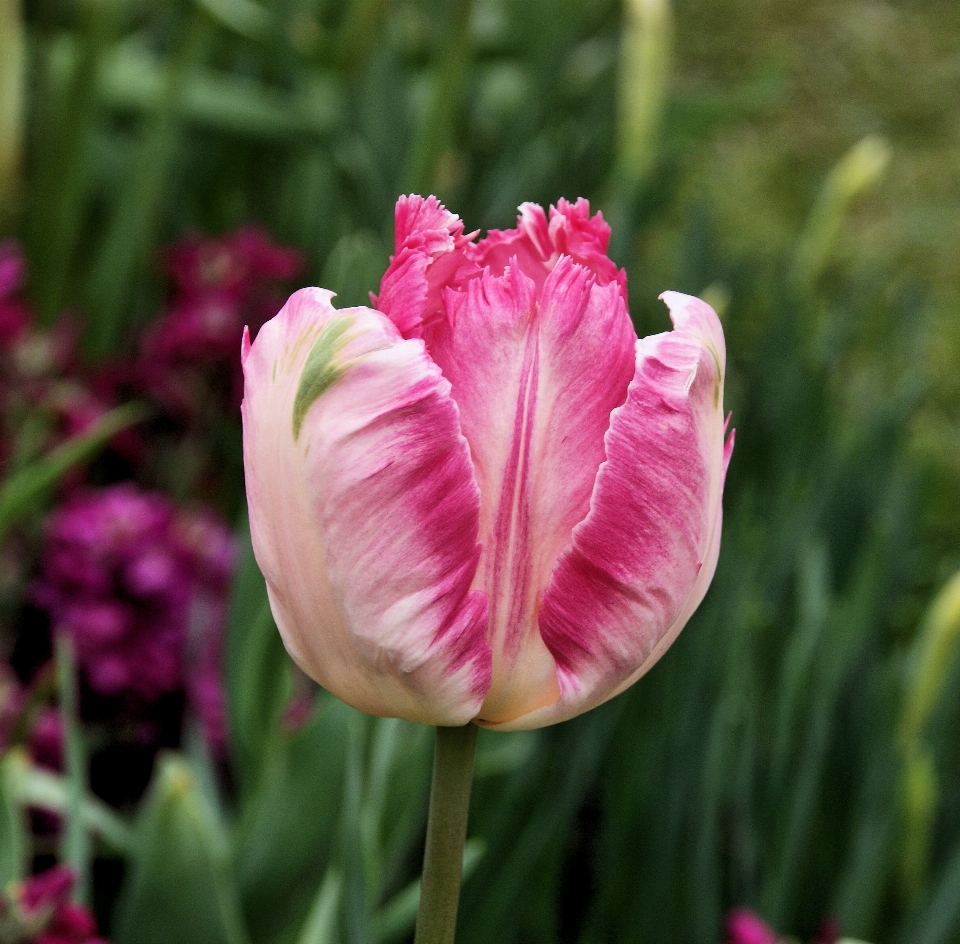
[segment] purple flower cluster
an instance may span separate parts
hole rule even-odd
[[[96,924],[90,912],[83,906],[70,901],[68,897],[75,882],[75,876],[70,868],[59,865],[13,885],[9,890],[0,893],[0,940],[9,940],[33,944],[107,944],[106,940],[96,934]]]
[[[50,448],[63,438],[89,429],[113,404],[113,398],[96,388],[83,373],[78,355],[78,330],[72,319],[65,314],[49,329],[37,327],[33,310],[22,292],[28,276],[25,258],[18,244],[9,241],[0,244],[0,461],[16,448],[16,443],[27,416],[39,413],[47,417],[48,436],[42,447]]]
[[[223,472],[211,433],[237,418],[242,382],[238,354],[244,324],[254,331],[282,305],[287,283],[304,268],[301,253],[276,245],[264,230],[251,225],[215,239],[191,234],[165,249],[164,263],[172,291],[164,313],[138,338],[123,360],[90,366],[81,356],[77,324],[65,314],[50,327],[40,326],[27,293],[30,272],[18,243],[0,241],[0,468],[11,455],[42,455],[67,437],[90,429],[112,406],[131,398],[153,401],[153,426],[126,429],[113,438],[103,464],[109,474],[165,481],[180,473],[169,467],[170,444],[198,458],[185,485],[192,492],[216,493]],[[216,750],[227,743],[221,665],[228,590],[235,556],[233,538],[221,521],[208,510],[178,510],[166,496],[128,483],[97,491],[83,489],[87,471],[76,467],[61,482],[61,501],[49,517],[31,599],[49,614],[52,628],[73,638],[79,665],[91,691],[114,698],[99,709],[139,714],[166,693],[182,691]],[[37,759],[52,763],[59,753],[59,714],[49,705],[31,719],[28,733],[20,719],[26,698],[22,685],[0,709],[0,749],[15,727]],[[40,428],[42,435],[22,444],[23,430]],[[30,674],[39,667],[19,665],[19,672]]]
[[[190,577],[173,541],[173,508],[163,496],[144,494],[131,485],[121,485],[104,491],[78,494],[52,514],[48,522],[46,549],[34,595],[37,602],[50,613],[55,629],[70,634],[76,645],[79,659],[93,688],[108,695],[130,689],[149,700],[182,684],[182,661],[179,655],[190,597]]]
[[[219,369],[229,405],[237,408],[243,390],[237,354],[244,324],[255,334],[260,325],[281,307],[285,296],[276,286],[292,279],[303,269],[304,259],[298,251],[276,246],[267,233],[256,227],[245,227],[217,240],[191,235],[172,245],[167,252],[167,266],[175,289],[168,312],[149,329],[143,340],[140,372],[142,385],[168,410],[187,415],[204,406],[204,398],[197,388],[209,382]]]
[[[90,789],[100,791],[123,765],[121,785],[102,794],[110,802],[127,802],[143,789],[133,769],[180,729],[182,708],[193,714],[215,755],[225,757],[227,730],[222,664],[229,591],[236,557],[235,537],[216,514],[201,506],[178,507],[164,494],[127,481],[100,490],[86,487],[91,478],[170,482],[192,495],[216,495],[224,473],[215,433],[237,421],[242,384],[238,355],[244,324],[254,331],[280,308],[287,291],[280,287],[303,269],[301,254],[275,245],[263,230],[249,226],[215,240],[192,235],[168,247],[164,260],[172,291],[163,314],[113,363],[89,364],[81,354],[79,322],[64,313],[51,326],[41,325],[29,297],[29,270],[18,243],[0,241],[0,479],[7,461],[39,458],[70,436],[89,430],[111,407],[130,399],[151,401],[151,420],[117,434],[93,467],[77,466],[59,481],[58,503],[47,518],[38,561],[25,552],[34,543],[16,528],[7,534],[0,585],[15,600],[33,572],[30,600],[49,615],[51,630],[72,639],[82,678],[80,721],[95,719],[116,727],[92,753]],[[63,724],[43,643],[14,649],[10,665],[0,660],[0,753],[19,744],[39,766],[60,770],[63,763]],[[106,944],[89,910],[68,899],[76,877],[69,868],[60,865],[0,890],[0,940],[34,944]],[[57,833],[61,822],[43,809],[31,811],[31,829],[40,835]],[[28,635],[43,619],[29,606],[18,612]],[[170,468],[169,456],[189,453],[196,460],[186,469]]]
[[[79,664],[92,688],[103,695],[133,694],[146,702],[185,686],[214,743],[223,741],[223,709],[219,678],[220,651],[226,607],[226,597],[235,554],[233,540],[227,528],[209,512],[179,513],[165,496],[125,483],[99,491],[78,492],[49,516],[40,575],[34,586],[34,600],[49,613],[55,631],[67,633],[74,640]]]

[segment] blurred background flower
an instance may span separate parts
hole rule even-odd
[[[5,889],[0,895],[0,926],[4,941],[19,942],[26,944],[107,944],[106,940],[96,934],[96,923],[88,909],[69,900],[69,894],[75,883],[75,876],[68,867],[56,866]]]

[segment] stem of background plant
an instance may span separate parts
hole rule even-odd
[[[66,777],[68,792],[64,826],[61,842],[61,860],[75,871],[76,877],[73,896],[78,901],[87,902],[89,898],[89,843],[82,816],[82,808],[86,784],[86,754],[79,725],[79,708],[76,664],[72,641],[65,633],[57,632],[55,636],[58,693],[64,736]]]
[[[673,20],[670,0],[625,0],[623,7],[623,22],[617,96],[616,158],[604,201],[605,216],[612,229],[610,254],[621,266],[629,262],[629,242],[634,229],[634,217],[637,201],[657,161],[672,61]]]
[[[139,275],[147,268],[151,252],[154,248],[162,203],[183,125],[182,99],[205,50],[212,26],[206,16],[194,9],[177,35],[176,44],[168,57],[164,85],[154,112],[145,118],[135,158],[120,197],[116,202],[87,285],[87,308],[98,315],[88,323],[85,340],[87,353],[96,360],[114,353],[123,336],[124,318],[129,316],[131,293]]]
[[[23,143],[23,114],[26,58],[26,41],[20,0],[0,0],[0,226],[6,228],[12,224],[20,194],[21,155]]]
[[[451,944],[454,940],[461,879],[462,860],[465,840],[477,734],[478,728],[471,723],[463,727],[438,727],[437,732],[420,900],[414,944]]]
[[[469,27],[473,0],[454,0],[447,8],[448,22],[440,60],[434,71],[429,102],[423,113],[411,146],[405,177],[404,193],[436,193],[443,199],[443,188],[438,180],[438,171],[441,160],[453,143],[457,111],[462,95],[470,54],[470,42]]]

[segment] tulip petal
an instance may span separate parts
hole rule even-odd
[[[657,661],[698,606],[712,578],[719,553],[723,477],[732,446],[732,436],[725,444],[722,398],[725,351],[722,329],[713,310],[700,300],[675,293],[665,293],[675,330],[636,342],[636,372],[623,406],[614,411],[605,443],[606,458],[597,475],[588,516],[573,531],[572,545],[558,561],[543,598],[538,621],[543,641],[556,661],[561,696],[555,703],[498,726],[507,729],[531,728],[558,722],[592,708],[629,687]]]
[[[494,275],[501,275],[515,257],[524,275],[533,280],[538,290],[542,290],[547,276],[563,254],[592,271],[597,284],[604,285],[616,280],[626,299],[626,275],[605,255],[610,237],[610,229],[599,212],[591,218],[588,200],[580,197],[574,205],[563,199],[549,209],[549,222],[540,205],[529,203],[521,204],[516,228],[512,230],[490,230],[487,237],[475,245],[467,247],[466,251],[479,266],[489,268]]]
[[[395,212],[395,252],[381,281],[379,297],[370,295],[376,308],[391,319],[404,337],[420,337],[424,327],[442,315],[441,289],[479,272],[478,266],[467,259],[463,249],[473,236],[463,234],[463,223],[456,215],[447,211],[433,195],[425,199],[416,194],[399,198]]]
[[[462,725],[476,715],[488,688],[491,668],[485,596],[470,589],[478,563],[479,492],[447,382],[426,354],[422,341],[402,339],[393,324],[379,312],[364,308],[334,310],[327,290],[305,289],[293,295],[279,315],[262,328],[254,344],[244,339],[244,455],[254,553],[267,581],[272,610],[289,652],[306,673],[345,701],[366,712],[443,725]]]
[[[486,237],[469,250],[471,256],[480,267],[489,268],[494,275],[500,276],[514,260],[523,274],[533,281],[537,291],[541,290],[548,274],[557,259],[550,237],[547,219],[543,209],[539,205],[527,202],[520,205],[516,228],[511,230],[490,229]]]
[[[573,528],[587,513],[612,409],[623,403],[634,367],[634,332],[618,285],[599,286],[591,272],[564,256],[546,278],[539,300],[535,285],[515,262],[499,277],[488,272],[469,283],[464,291],[444,294],[447,318],[424,336],[431,354],[451,383],[482,494],[480,538],[484,550],[474,586],[487,594],[490,608],[489,637],[494,655],[492,686],[480,714],[487,721],[504,721],[554,702],[560,694],[556,663],[541,639],[535,623],[539,600],[557,558],[569,545]]]

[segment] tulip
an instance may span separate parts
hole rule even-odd
[[[253,547],[286,648],[305,672],[343,700],[365,712],[442,726],[476,724],[504,730],[536,728],[575,716],[624,691],[659,659],[700,603],[714,574],[720,543],[722,486],[733,443],[723,415],[724,337],[715,311],[697,298],[665,292],[674,330],[638,340],[628,316],[625,275],[606,255],[610,229],[583,199],[549,209],[523,204],[516,228],[477,239],[433,197],[409,196],[397,202],[394,255],[372,306],[335,310],[331,292],[316,287],[299,290],[242,350],[244,461]]]

